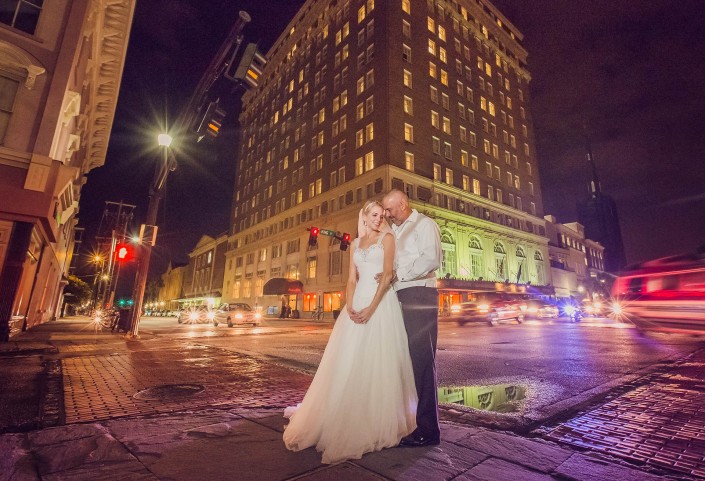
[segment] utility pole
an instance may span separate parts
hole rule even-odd
[[[133,298],[134,302],[128,338],[139,338],[139,323],[141,315],[152,250],[156,237],[157,228],[156,223],[159,206],[163,194],[163,190],[169,173],[177,168],[174,149],[170,149],[171,137],[167,134],[160,134],[159,143],[161,152],[160,161],[155,170],[155,175],[149,191],[149,202],[146,219],[142,229],[143,234],[140,240],[141,246]],[[251,19],[247,12],[240,11],[237,19],[226,39],[202,76],[186,107],[177,118],[173,130],[174,136],[180,140],[186,137],[191,129],[198,114],[202,113],[206,105],[209,91],[214,84],[223,74],[236,57],[243,38],[242,32],[244,28]]]

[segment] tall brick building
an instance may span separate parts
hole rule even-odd
[[[349,261],[336,239],[320,235],[317,247],[309,247],[307,227],[314,226],[355,235],[358,210],[368,198],[379,199],[393,187],[406,191],[416,209],[434,218],[441,227],[444,258],[440,273],[441,302],[456,302],[472,290],[526,291],[526,285],[543,286],[550,284],[547,243],[528,94],[530,78],[520,32],[489,2],[476,0],[449,1],[391,0],[309,0],[267,53],[268,62],[258,87],[243,96],[242,131],[224,282],[223,300],[243,300],[264,305],[278,304],[278,297],[263,295],[262,287],[271,278],[298,279],[304,285],[296,307],[307,312],[320,302],[328,312],[341,306]]]

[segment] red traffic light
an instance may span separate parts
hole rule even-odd
[[[309,246],[315,247],[317,244],[317,238],[319,234],[320,230],[318,227],[310,227],[309,230],[310,233],[309,238]]]
[[[340,246],[340,250],[342,251],[346,251],[350,243],[350,239],[351,237],[349,233],[344,233],[342,236]]]
[[[115,251],[115,255],[117,260],[123,262],[131,260],[134,256],[134,248],[130,245],[124,243],[116,244]]]

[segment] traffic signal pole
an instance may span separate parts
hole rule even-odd
[[[176,120],[173,131],[176,138],[181,139],[185,138],[205,102],[209,90],[228,67],[228,63],[234,60],[243,38],[242,33],[244,28],[251,19],[247,12],[240,11],[237,19],[226,39],[202,76],[186,107]],[[143,307],[144,296],[153,246],[152,239],[143,239],[139,257],[133,297],[134,303],[131,315],[130,329],[127,334],[127,338],[139,338],[139,323]],[[155,175],[149,193],[149,202],[145,224],[149,227],[156,227],[157,215],[165,184],[169,173],[176,169],[176,161],[173,149],[166,145],[160,145],[161,152],[160,161],[155,170]]]

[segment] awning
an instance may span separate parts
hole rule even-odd
[[[263,295],[273,295],[294,294],[303,293],[303,283],[295,279],[277,278],[271,278],[263,285]]]

